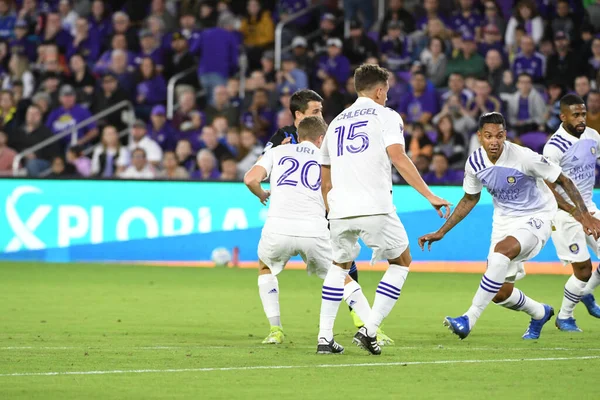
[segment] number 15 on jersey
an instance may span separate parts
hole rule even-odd
[[[355,154],[363,152],[369,147],[369,136],[364,132],[364,128],[368,125],[368,121],[361,121],[350,124],[347,130],[347,136],[346,133],[346,126],[339,126],[334,130],[337,135],[337,157],[344,155],[345,151],[352,154]]]

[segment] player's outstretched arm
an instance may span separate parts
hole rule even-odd
[[[565,191],[574,204],[576,209],[571,212],[575,219],[579,221],[583,226],[585,232],[589,235],[593,235],[596,240],[600,237],[600,221],[596,219],[590,214],[580,193],[572,180],[562,173],[561,173],[554,184],[560,185]]]
[[[394,166],[405,180],[409,184],[430,202],[432,206],[436,209],[440,217],[449,218],[451,203],[435,195],[424,181],[416,167],[406,153],[403,145],[399,144],[394,144],[387,147],[387,152]],[[445,208],[445,212],[442,214],[442,208]]]
[[[262,188],[261,183],[266,177],[267,173],[266,169],[262,166],[258,165],[254,165],[244,176],[244,183],[255,196],[258,197],[262,204],[265,205],[270,195],[270,191],[266,190],[266,191]]]
[[[321,165],[321,190],[326,210],[328,214],[329,210],[327,198],[328,193],[331,191],[332,187],[331,174],[331,170],[330,165]]]
[[[422,250],[424,250],[424,245],[428,243],[428,250],[431,250],[431,244],[442,239],[445,235],[447,233],[467,216],[479,201],[481,194],[480,192],[475,194],[471,194],[465,193],[463,197],[445,223],[436,232],[424,235],[418,239],[418,243]]]

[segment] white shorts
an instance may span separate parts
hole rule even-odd
[[[290,258],[295,256],[300,255],[307,266],[307,271],[309,275],[315,274],[323,280],[332,264],[332,250],[329,238],[304,237],[290,236],[275,233],[263,232],[258,245],[258,258],[271,269],[272,274],[277,275],[283,270]]]
[[[584,262],[591,258],[588,246],[592,251],[598,258],[600,251],[600,240],[596,241],[593,236],[585,234],[582,225],[578,222],[568,213],[559,209],[553,221],[553,226],[552,239],[557,251],[557,256],[565,265],[574,262]],[[593,216],[598,219],[598,211]]]
[[[333,259],[339,263],[349,262],[355,260],[361,249],[358,239],[359,238],[373,251],[371,265],[381,259],[394,259],[400,256],[408,246],[409,241],[404,227],[396,213],[392,213],[330,220],[331,242],[333,250]]]
[[[510,220],[510,223],[502,224],[495,224],[492,230],[491,247],[490,245],[489,256],[493,253],[496,245],[509,236],[515,237],[521,246],[521,251],[519,255],[510,262],[505,282],[513,282],[525,276],[524,262],[530,260],[538,254],[550,238],[552,229],[552,224],[549,219],[533,217],[515,217]]]

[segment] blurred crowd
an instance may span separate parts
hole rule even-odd
[[[127,1],[95,0],[0,0],[0,175],[12,175],[14,155],[45,141],[53,142],[26,155],[19,168],[30,176],[148,179],[239,180],[262,153],[264,146],[277,129],[294,123],[288,104],[294,91],[310,87],[323,97],[323,115],[328,122],[356,99],[352,70],[363,63],[377,63],[393,71],[387,105],[400,113],[405,121],[406,150],[429,184],[460,184],[466,156],[479,145],[475,133],[480,114],[500,110],[507,118],[510,139],[539,151],[549,136],[560,126],[558,99],[567,92],[575,92],[587,101],[589,126],[600,130],[600,0],[388,0],[383,19],[377,20],[376,1],[364,0],[176,0]],[[314,5],[318,6],[287,24],[282,31],[283,50],[280,69],[276,68],[274,45],[276,24]],[[135,117],[120,108],[91,123],[80,123],[126,100],[133,104]],[[175,86],[173,116],[167,106],[167,84],[172,77],[187,71]]]

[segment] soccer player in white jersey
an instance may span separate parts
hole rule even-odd
[[[571,262],[573,273],[565,284],[562,305],[555,321],[556,326],[563,331],[581,332],[573,316],[575,306],[581,301],[593,317],[600,318],[600,308],[596,303],[593,292],[600,283],[600,267],[593,272],[588,246],[596,256],[600,256],[600,242],[590,235],[586,235],[580,222],[583,215],[562,189],[558,188],[554,192],[559,209],[553,221],[554,226],[552,237],[559,258],[565,265]],[[593,192],[596,162],[600,154],[600,136],[597,131],[586,126],[586,107],[582,98],[572,93],[561,98],[560,105],[562,124],[544,147],[544,155],[562,168],[563,173],[572,180],[580,192],[587,208],[597,218],[600,213],[593,201]]]
[[[277,277],[291,257],[300,255],[307,265],[308,274],[317,274],[321,279],[325,278],[332,261],[332,253],[324,203],[321,193],[320,147],[327,127],[320,115],[303,118],[298,127],[298,139],[300,143],[281,146],[268,150],[252,169],[245,175],[244,182],[264,205],[270,197],[270,206],[258,247],[259,265],[259,275],[258,279],[259,293],[271,330],[263,343],[278,344],[283,343],[284,335],[280,317],[279,298],[279,287]],[[370,311],[370,306],[358,283],[348,277],[346,281],[344,297],[362,319],[366,318]],[[321,353],[334,353],[343,352],[343,348],[331,341],[320,348]],[[261,182],[270,175],[270,192],[262,189]]]
[[[537,255],[551,236],[552,219],[557,211],[556,201],[544,181],[552,185],[560,185],[571,199],[582,211],[582,222],[586,230],[596,236],[600,233],[600,223],[590,215],[580,194],[572,181],[562,173],[561,168],[541,155],[521,146],[505,141],[506,127],[504,118],[501,114],[494,112],[480,116],[478,134],[481,146],[469,157],[465,167],[465,176],[463,186],[465,194],[448,220],[437,232],[419,237],[419,244],[422,249],[429,241],[429,250],[432,243],[440,240],[474,208],[480,198],[481,191],[485,186],[493,198],[494,211],[491,244],[487,261],[487,269],[481,280],[471,306],[465,314],[456,318],[446,317],[443,324],[462,339],[467,337],[484,310],[491,301],[506,308],[527,313],[532,318],[523,339],[538,339],[543,326],[554,314],[553,308],[530,298],[514,286],[516,280],[524,275],[523,263]]]
[[[441,207],[447,207],[445,214],[449,215],[449,202],[432,194],[404,150],[403,122],[399,114],[385,106],[389,88],[387,71],[375,65],[363,65],[356,70],[354,77],[358,98],[355,103],[339,115],[330,123],[322,148],[322,192],[329,215],[334,261],[324,281],[318,340],[318,347],[333,341],[333,325],[342,298],[343,286],[352,262],[360,252],[359,237],[373,250],[371,263],[381,259],[387,259],[390,265],[377,288],[372,309],[364,324],[355,335],[354,342],[373,354],[380,354],[381,350],[375,337],[377,329],[396,303],[407,276],[411,259],[406,232],[396,213],[392,198],[392,164],[396,167],[406,181],[420,193],[442,214]]]

